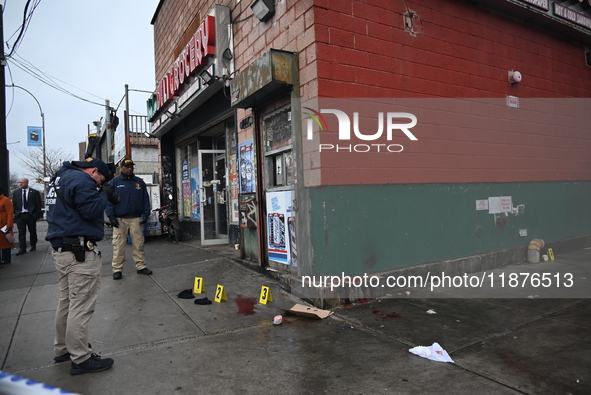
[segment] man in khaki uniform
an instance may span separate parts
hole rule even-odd
[[[128,233],[132,241],[133,256],[138,274],[151,275],[152,271],[146,267],[144,248],[143,226],[147,221],[150,214],[150,203],[146,185],[142,179],[134,175],[134,162],[130,159],[123,159],[120,165],[120,175],[114,178],[110,183],[121,198],[121,202],[117,205],[109,204],[106,209],[106,214],[113,228],[113,257],[112,264],[114,281],[122,278],[123,265],[125,261],[125,251]]]

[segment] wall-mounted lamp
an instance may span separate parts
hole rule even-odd
[[[521,82],[522,80],[522,76],[520,72],[519,71],[509,70],[508,73],[508,79],[510,84],[513,85]]]
[[[275,7],[274,0],[255,0],[251,6],[251,8],[254,14],[261,22],[265,22],[273,16],[275,12]]]
[[[218,77],[211,75],[207,69],[206,69],[199,73],[199,77],[208,85],[210,85],[214,83],[218,78]]]

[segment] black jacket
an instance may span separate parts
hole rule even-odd
[[[81,171],[67,161],[62,167],[49,185],[46,199],[48,228],[46,240],[52,242],[52,246],[57,247],[62,237],[84,237],[97,241],[101,240],[104,235],[103,213],[107,205],[107,195],[99,191],[94,180],[87,174]]]
[[[27,211],[35,218],[40,218],[41,214],[42,206],[41,195],[38,191],[29,187],[28,190],[29,190],[27,198],[28,206]],[[14,218],[16,219],[23,211],[23,188],[18,188],[20,189],[15,190],[13,194],[12,199],[14,211]]]
[[[140,178],[134,175],[130,177],[121,175],[112,179],[109,183],[115,187],[115,192],[122,200],[116,205],[109,203],[106,209],[106,215],[111,220],[114,218],[135,218],[143,216],[149,217],[151,210],[149,196],[145,182]]]

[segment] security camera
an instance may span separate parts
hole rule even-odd
[[[519,83],[522,81],[522,76],[520,72],[518,71],[509,70],[508,75],[509,83],[512,85]]]

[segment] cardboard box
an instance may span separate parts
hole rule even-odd
[[[300,316],[311,318],[323,319],[333,314],[333,312],[303,305],[299,304],[295,304],[292,308],[285,310],[284,308],[284,312]]]

